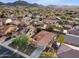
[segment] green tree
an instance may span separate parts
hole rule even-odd
[[[20,49],[22,48],[26,48],[27,46],[28,44],[29,46],[30,41],[30,37],[24,34],[23,34],[19,36],[15,38],[14,38],[13,42],[13,46]]]
[[[64,43],[64,37],[65,36],[61,35],[57,38],[57,42]]]
[[[64,23],[61,19],[58,23],[61,25],[64,25]]]
[[[19,19],[23,19],[23,16],[18,16]]]
[[[39,19],[40,21],[44,20],[44,17],[42,16],[41,15]]]
[[[66,14],[62,14],[60,17],[63,19],[70,20],[72,20],[72,17],[70,15]]]
[[[53,31],[53,27],[52,24],[48,24],[46,30],[52,32]]]

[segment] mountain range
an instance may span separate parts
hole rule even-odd
[[[42,6],[44,5],[40,5],[36,3],[32,4],[25,1],[16,1],[12,3],[11,2],[7,3],[0,2],[0,5],[11,6]]]
[[[45,6],[37,4],[38,3],[34,3],[32,4],[25,1],[17,1],[13,2],[12,3],[10,2],[6,3],[0,2],[0,5],[9,6],[30,6],[37,7],[41,7],[45,8],[43,7],[54,8],[75,8],[73,7],[77,8],[76,7],[78,8],[79,6],[64,6],[52,5]]]

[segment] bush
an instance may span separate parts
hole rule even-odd
[[[57,38],[57,42],[64,43],[64,37],[65,36],[61,35]]]
[[[19,37],[14,38],[13,42],[13,46],[15,46],[17,48],[24,48],[29,44],[30,40],[29,36],[22,34],[24,35],[17,36]]]
[[[22,16],[18,16],[19,19],[22,19],[24,17]]]
[[[44,52],[46,51],[42,52],[40,57],[43,58],[51,58],[56,57],[56,53],[53,51]]]

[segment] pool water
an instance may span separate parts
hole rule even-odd
[[[1,46],[0,47],[0,58],[22,58],[24,57],[12,51]]]

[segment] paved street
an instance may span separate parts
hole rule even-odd
[[[79,45],[79,36],[73,35],[65,35],[64,38],[65,36],[65,41],[68,42],[72,43],[76,45]]]
[[[58,53],[57,53],[59,58],[79,58],[79,51],[77,50],[75,50],[63,44],[62,44],[59,50],[58,49]]]

